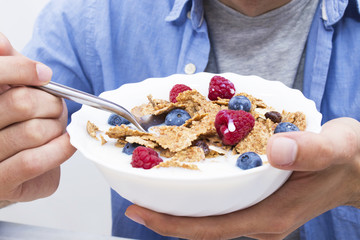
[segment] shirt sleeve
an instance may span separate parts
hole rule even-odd
[[[89,8],[91,1],[72,1],[65,0],[61,1],[50,1],[41,12],[36,21],[32,37],[30,41],[21,52],[26,56],[32,59],[43,63],[49,66],[53,71],[52,81],[60,83],[86,92],[93,93],[94,88],[93,83],[90,79],[94,80],[94,77],[90,77],[92,73],[89,69],[93,69],[93,64],[91,54],[86,48],[91,42],[91,22],[87,22],[87,19],[91,18]],[[69,119],[71,114],[80,108],[79,104],[73,102],[67,101],[69,113]]]

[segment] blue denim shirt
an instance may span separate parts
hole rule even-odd
[[[188,63],[194,64],[198,73],[204,71],[208,61],[210,46],[201,0],[157,0],[145,1],[123,0],[119,1],[105,0],[52,0],[43,11],[38,19],[32,39],[23,52],[31,58],[44,62],[54,70],[53,80],[97,95],[104,91],[117,88],[125,83],[140,81],[150,77],[163,77],[176,73],[184,73]],[[317,107],[323,114],[323,122],[339,117],[346,116],[360,120],[360,0],[323,0],[316,11],[308,39],[304,75],[304,94],[315,101]],[[342,206],[322,214],[301,227],[301,239],[360,239],[360,210],[352,207]],[[137,239],[170,239],[159,235],[131,221],[124,216],[124,211],[130,203],[112,191],[113,235]],[[71,102],[67,102],[70,113],[79,109],[79,105]]]

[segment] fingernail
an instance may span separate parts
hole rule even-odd
[[[42,82],[49,82],[51,80],[52,74],[52,70],[47,66],[43,64],[39,63],[36,64],[36,69],[39,81]]]
[[[145,225],[145,223],[143,219],[138,215],[134,213],[131,213],[125,212],[125,216],[126,216],[130,219],[139,224],[144,225]]]
[[[279,137],[274,140],[271,147],[271,159],[272,163],[277,165],[280,166],[289,166],[293,164],[295,160],[297,153],[298,147],[296,142],[292,139],[283,137]]]

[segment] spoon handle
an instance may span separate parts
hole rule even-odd
[[[79,90],[53,82],[49,82],[48,84],[37,87],[40,89],[52,94],[75,102],[93,107],[99,109],[118,114],[128,120],[136,126],[140,130],[146,132],[138,122],[136,119],[128,110],[121,106],[108,100],[104,99],[88,93]]]

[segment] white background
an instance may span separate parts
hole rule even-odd
[[[0,221],[7,221],[61,229],[106,235],[110,235],[111,223],[110,200],[110,188],[93,164],[77,152],[72,158],[63,164],[62,169],[62,175],[59,188],[55,194],[47,198],[25,203],[19,203],[0,210]],[[31,36],[32,30],[36,17],[40,11],[49,0],[0,0],[0,32],[6,35],[14,47],[19,51],[23,48]]]

